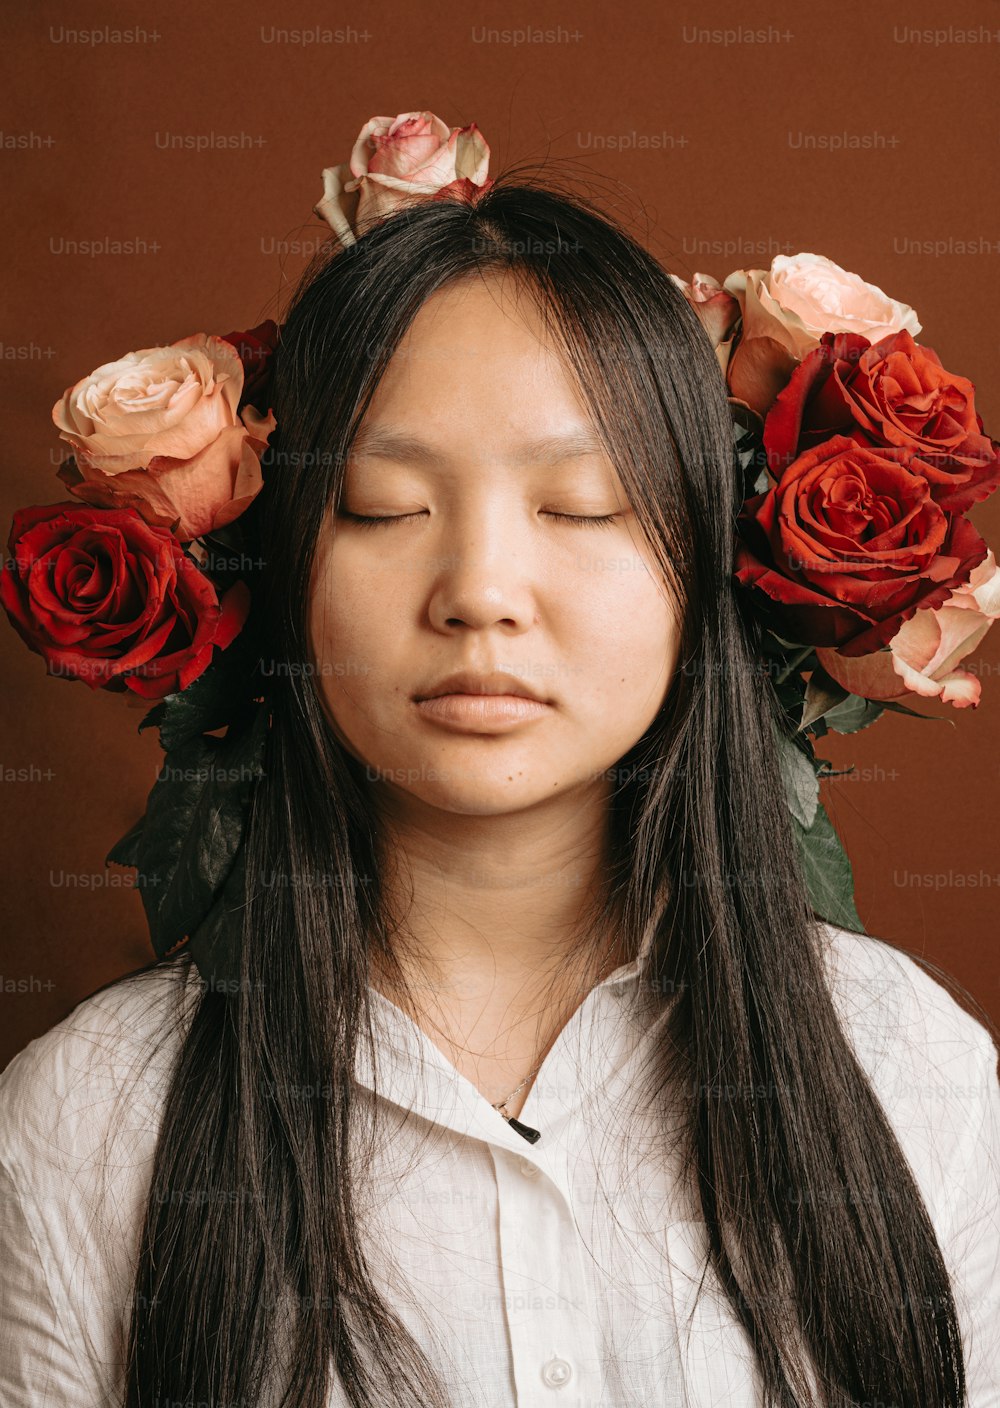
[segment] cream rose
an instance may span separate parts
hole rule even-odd
[[[825,672],[853,693],[872,699],[896,699],[907,693],[937,698],[958,708],[977,707],[982,693],[978,677],[955,667],[975,649],[1000,614],[1000,572],[991,548],[983,561],[973,570],[967,583],[953,590],[940,608],[917,611],[912,618],[904,622],[885,650],[854,658],[845,658],[835,650],[820,647],[816,653]]]
[[[733,295],[725,291],[719,281],[712,276],[696,272],[690,283],[673,274],[669,277],[681,290],[699,318],[712,341],[721,370],[726,373],[732,346],[733,332],[741,314],[740,304]]]
[[[739,300],[743,321],[739,342],[729,361],[728,376],[731,393],[750,404],[763,417],[788,381],[797,363],[817,345],[824,332],[850,332],[862,335],[871,343],[905,329],[915,336],[922,329],[914,310],[821,255],[801,253],[792,256],[776,255],[769,270],[738,270],[730,274],[721,286]]]
[[[183,541],[229,524],[242,513],[263,486],[259,461],[276,421],[269,411],[266,417],[249,405],[238,411],[244,380],[243,366],[235,347],[221,338],[201,333],[169,345],[143,349],[100,367],[68,389],[52,409],[53,422],[75,453],[59,470],[59,476],[80,499],[95,506],[136,508],[147,522],[172,528]]]
[[[409,200],[439,196],[456,182],[469,181],[473,187],[485,189],[491,184],[487,176],[490,148],[474,122],[461,129],[452,129],[430,112],[410,112],[391,117],[375,116],[364,125],[355,142],[349,162],[323,169],[324,197],[313,209],[329,224],[345,247],[353,244],[366,228]]]

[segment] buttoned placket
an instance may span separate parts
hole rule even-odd
[[[484,1141],[491,1154],[496,1182],[504,1310],[519,1408],[544,1408],[565,1403],[576,1408],[598,1408],[604,1401],[598,1326],[588,1295],[581,1240],[574,1216],[571,1183],[559,1135],[581,1104],[624,1065],[638,1044],[636,1031],[620,1019],[627,998],[634,993],[637,964],[623,965],[588,994],[556,1038],[529,1090],[518,1119],[542,1132],[537,1144],[525,1140],[405,1013],[373,989],[377,1019],[384,1024],[375,1078],[367,1050],[359,1048],[356,1076],[365,1085],[409,1111],[463,1135]]]

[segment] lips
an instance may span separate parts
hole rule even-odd
[[[424,718],[438,726],[462,733],[485,734],[504,732],[514,727],[543,718],[550,712],[550,706],[540,701],[521,696],[484,694],[450,693],[415,702],[415,708]]]
[[[518,677],[504,672],[492,672],[485,674],[464,671],[447,676],[417,693],[413,698],[418,702],[447,695],[511,695],[544,703],[549,701]]]

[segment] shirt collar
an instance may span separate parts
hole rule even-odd
[[[412,1018],[376,989],[369,987],[373,1021],[374,1054],[363,1036],[356,1047],[355,1081],[404,1110],[453,1130],[505,1145],[524,1155],[525,1141],[458,1070]],[[632,1014],[637,1002],[628,1000],[632,985],[637,984],[653,943],[660,912],[656,913],[644,930],[636,958],[616,969],[595,986],[570,1018],[546,1057],[521,1113],[528,1124],[535,1115],[550,1128],[619,1073],[634,1058],[642,1029]],[[558,1103],[547,1099],[545,1092],[559,1090]],[[596,1059],[581,1062],[582,1051],[593,1053]]]

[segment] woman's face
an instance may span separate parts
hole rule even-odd
[[[494,278],[449,285],[424,303],[376,391],[346,468],[342,507],[320,539],[312,583],[309,625],[312,663],[335,735],[396,798],[474,816],[512,812],[614,784],[610,770],[647,729],[664,702],[678,654],[679,626],[612,463],[597,442],[585,408],[529,297]],[[505,671],[542,702],[458,698],[427,705],[416,702],[457,671],[479,676]],[[609,526],[564,521],[557,514],[616,517]],[[395,521],[370,528],[349,515],[391,516]],[[593,436],[597,449],[554,441]]]

